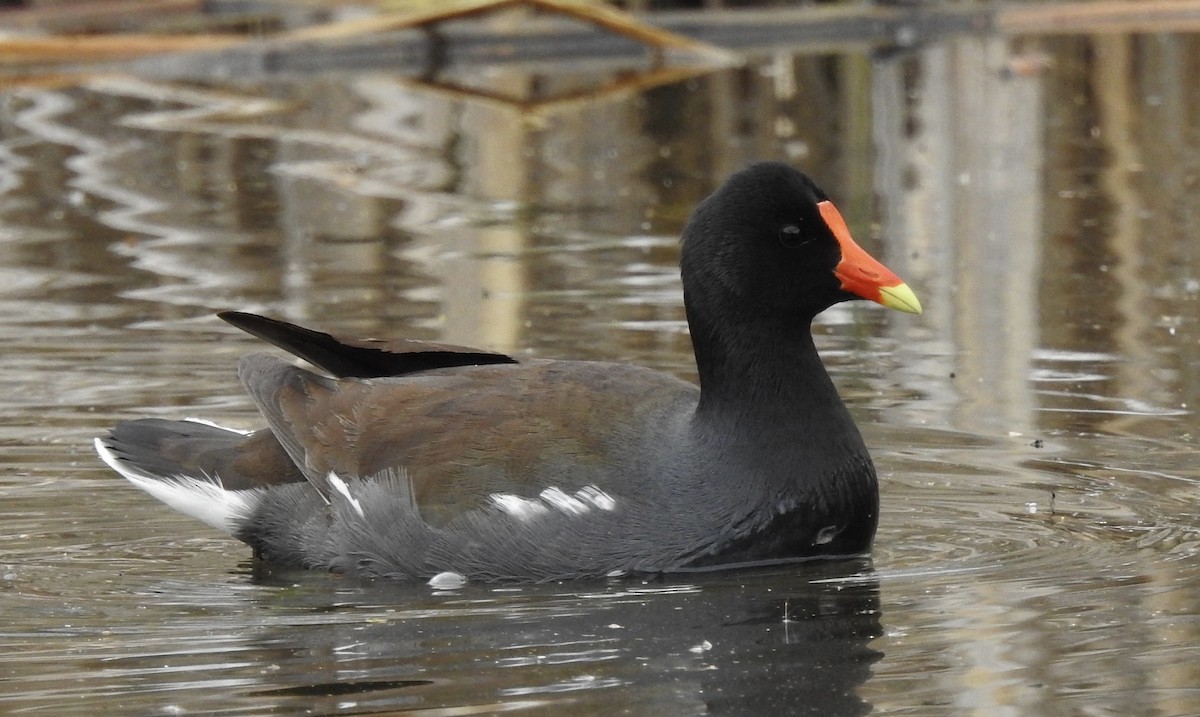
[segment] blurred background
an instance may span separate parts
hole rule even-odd
[[[629,2],[620,7],[588,2],[253,2],[43,0],[0,9],[0,458],[0,713],[458,714],[768,714],[1193,715],[1200,713],[1200,377],[1200,1],[989,3]],[[433,339],[535,356],[631,361],[694,378],[677,270],[679,233],[693,206],[732,172],[757,159],[784,160],[812,174],[843,211],[857,240],[909,282],[926,308],[920,318],[846,303],[817,318],[817,345],[872,448],[883,484],[883,513],[873,561],[689,581],[435,590],[423,585],[353,585],[331,575],[266,575],[242,546],[142,495],[97,462],[89,441],[122,418],[199,416],[250,429],[263,424],[235,380],[236,357],[264,347],[213,318],[221,308],[262,312],[336,333]]]

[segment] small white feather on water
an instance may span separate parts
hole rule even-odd
[[[468,581],[464,575],[450,571],[444,571],[433,576],[428,583],[432,588],[440,590],[458,589],[466,585]]]

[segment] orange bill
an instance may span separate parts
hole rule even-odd
[[[860,247],[853,239],[841,214],[831,201],[823,201],[818,204],[821,215],[839,244],[842,257],[833,272],[841,282],[842,289],[859,297],[873,301],[893,309],[915,314],[922,313],[921,304],[910,288],[894,273]]]

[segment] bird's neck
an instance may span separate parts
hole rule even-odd
[[[792,554],[863,552],[870,546],[878,514],[878,489],[873,464],[857,427],[841,400],[818,355],[807,322],[799,326],[771,326],[769,322],[724,322],[725,334],[704,333],[708,327],[693,325],[693,339],[700,374],[701,397],[690,427],[702,464],[696,469],[715,490],[728,492],[733,484],[745,505],[765,506],[779,516],[775,525],[763,531],[779,530],[778,537]],[[828,545],[813,531],[832,531]]]
[[[735,423],[756,433],[801,432],[808,440],[840,436],[859,441],[858,432],[816,350],[808,321],[776,320],[760,317],[737,322],[726,322],[718,329],[697,316],[689,316],[701,388],[697,417],[702,422]]]

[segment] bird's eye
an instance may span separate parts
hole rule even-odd
[[[798,225],[793,224],[789,224],[784,226],[780,229],[779,236],[781,242],[785,247],[792,248],[796,248],[804,245],[810,242],[811,238],[804,233]]]

